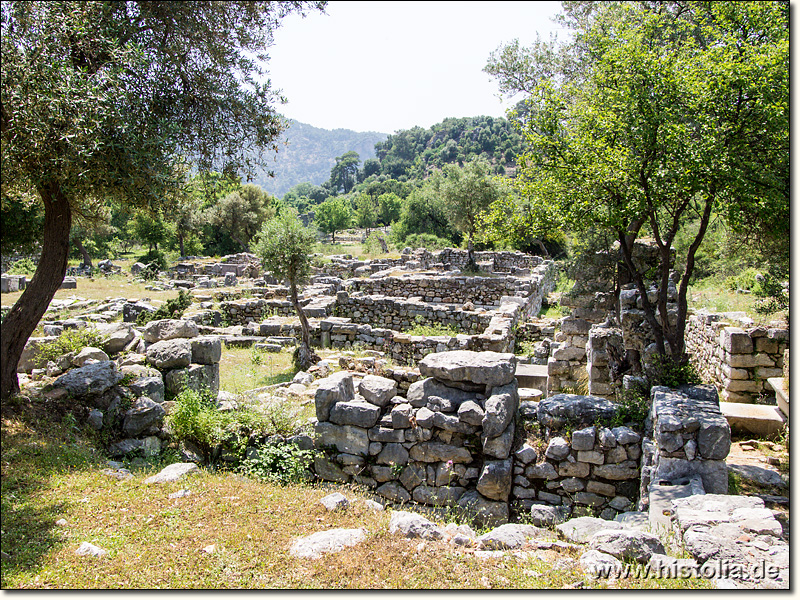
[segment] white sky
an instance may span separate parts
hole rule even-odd
[[[273,87],[281,91],[289,102],[277,109],[287,117],[324,129],[344,128],[362,132],[373,131],[389,134],[416,126],[427,128],[449,117],[503,116],[512,102],[500,103],[497,83],[482,71],[491,52],[516,38],[526,47],[534,41],[538,33],[546,40],[558,28],[551,18],[560,11],[560,2],[382,2],[331,1],[326,7],[326,14],[313,13],[303,19],[296,15],[288,16],[276,32],[268,67]]]

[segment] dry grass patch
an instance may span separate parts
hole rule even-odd
[[[220,363],[220,389],[231,393],[238,394],[248,390],[284,382],[291,381],[295,374],[294,368],[292,364],[292,349],[287,349],[277,353],[260,352],[250,348],[234,348],[224,347]]]

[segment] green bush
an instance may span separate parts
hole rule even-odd
[[[36,266],[30,258],[23,258],[12,263],[9,267],[7,274],[32,276],[36,270]]]
[[[102,337],[96,330],[87,328],[81,329],[69,329],[62,332],[62,334],[52,341],[44,344],[40,347],[37,353],[37,358],[46,361],[54,361],[62,355],[72,352],[78,352],[84,348],[89,347],[97,347],[101,344]]]
[[[151,321],[163,319],[178,319],[182,317],[184,313],[191,305],[193,301],[193,295],[186,290],[181,289],[177,297],[168,300],[154,312],[144,311],[137,316],[137,325],[141,326]]]
[[[313,461],[316,452],[309,450],[303,450],[292,444],[283,444],[281,445],[263,445],[257,449],[257,455],[244,460],[238,469],[243,475],[257,479],[281,484],[298,483],[309,479],[309,467]]]
[[[725,283],[725,287],[731,291],[736,291],[740,290],[753,291],[757,284],[758,272],[753,268],[748,268],[739,274],[726,278]]]
[[[453,243],[447,239],[438,237],[432,234],[424,233],[408,235],[401,243],[401,245],[413,248],[425,248],[429,250],[439,250],[453,246]]]
[[[701,380],[694,366],[687,360],[682,363],[675,362],[670,356],[655,354],[646,367],[646,373],[650,386],[665,386],[671,388],[676,388],[681,385],[690,384],[699,384]]]

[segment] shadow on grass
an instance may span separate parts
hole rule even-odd
[[[59,473],[89,469],[97,466],[99,457],[93,454],[91,448],[78,443],[73,421],[65,419],[61,422],[31,416],[23,410],[11,415],[4,410],[0,436],[2,447],[2,472],[0,478],[0,519],[2,530],[2,588],[14,587],[18,576],[27,572],[35,572],[46,555],[66,540],[55,523],[68,510],[68,503],[63,499],[53,501],[46,499],[51,478]]]

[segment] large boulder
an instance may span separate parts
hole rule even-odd
[[[208,365],[219,363],[221,359],[221,351],[222,345],[220,339],[216,337],[206,336],[191,339],[191,361],[193,364]]]
[[[192,353],[191,346],[191,342],[187,339],[179,339],[170,339],[156,342],[147,348],[147,359],[153,366],[159,369],[175,369],[188,366],[191,362]]]
[[[359,393],[369,402],[377,406],[382,407],[386,405],[389,401],[397,395],[397,382],[392,379],[369,374],[364,377],[359,387]]]
[[[134,339],[136,334],[132,326],[126,323],[113,323],[111,324],[98,324],[97,329],[101,336],[101,343],[102,349],[110,355],[113,355],[123,351]]]
[[[609,420],[617,413],[617,405],[606,399],[594,396],[585,396],[560,393],[541,400],[538,407],[538,420],[542,426],[555,430],[559,430],[567,424],[571,424],[574,428],[588,426],[602,420]]]
[[[509,523],[500,526],[477,538],[478,548],[482,550],[510,550],[519,549],[525,546],[530,539],[552,539],[554,535],[550,531],[531,525]]]
[[[174,463],[162,469],[159,473],[144,480],[143,484],[158,484],[172,482],[179,480],[191,473],[199,471],[196,463]]]
[[[494,387],[506,385],[513,381],[516,368],[516,356],[510,353],[482,352],[460,350],[456,351],[429,354],[419,364],[420,373],[425,377],[434,377],[440,381],[467,382]]]
[[[459,508],[463,509],[470,512],[477,523],[487,527],[491,527],[507,523],[509,519],[509,506],[508,502],[493,501],[486,498],[474,490],[469,490],[460,497],[458,504]]]
[[[496,387],[492,390],[492,395],[485,401],[484,408],[485,413],[482,421],[483,435],[489,438],[501,435],[507,428],[514,418],[518,402],[518,395],[516,381],[507,385]]]
[[[405,511],[396,511],[391,514],[389,529],[389,533],[400,533],[403,537],[410,538],[419,538],[437,540],[445,537],[444,531],[439,527],[424,517],[416,513]]]
[[[355,546],[366,538],[366,533],[364,529],[348,529],[338,528],[319,532],[297,539],[290,548],[290,554],[299,558],[318,559],[324,554],[338,552],[347,547]]]
[[[590,548],[611,555],[621,560],[628,561],[632,560],[643,564],[648,562],[652,554],[665,554],[665,549],[657,536],[641,530],[618,529],[614,530],[600,530],[590,538]]]
[[[71,360],[72,364],[77,367],[82,367],[91,362],[105,362],[109,360],[109,356],[102,350],[98,348],[87,346],[80,350]]]
[[[315,431],[317,447],[336,447],[340,452],[349,454],[362,455],[368,455],[370,442],[367,429],[349,425],[342,426],[327,422],[322,421],[315,424]]]
[[[380,416],[380,408],[373,404],[364,401],[356,400],[351,401],[342,401],[338,402],[331,407],[329,421],[341,425],[352,425],[368,429],[374,426],[377,422]]]
[[[331,407],[338,402],[347,402],[354,399],[355,393],[352,375],[345,371],[341,371],[320,380],[315,395],[315,400],[316,416],[319,421],[327,421],[330,417]]]
[[[151,427],[161,423],[165,415],[165,411],[161,404],[155,402],[149,398],[145,397],[140,397],[135,400],[133,406],[125,412],[123,426],[122,426],[124,434],[130,437],[135,437],[146,431]]]
[[[411,383],[406,394],[406,398],[409,404],[416,408],[427,407],[429,397],[435,397],[448,402],[453,411],[457,411],[462,404],[469,401],[477,402],[480,406],[480,400],[483,396],[473,391],[468,391],[446,385],[442,382],[432,377],[430,377]]]
[[[145,396],[157,403],[162,403],[165,399],[165,386],[162,378],[159,373],[157,376],[152,376],[138,377],[127,386],[136,397]],[[126,369],[122,368],[123,377]]]
[[[83,367],[73,369],[57,378],[52,387],[65,389],[73,398],[91,397],[100,396],[121,381],[122,375],[118,370],[116,364],[111,361],[104,361],[91,363]]]
[[[513,462],[511,458],[504,460],[486,460],[477,483],[476,488],[482,495],[492,500],[501,501],[506,501],[510,493],[513,473]]]
[[[197,323],[191,320],[163,319],[159,320],[151,321],[145,325],[142,331],[142,336],[145,341],[149,343],[180,338],[193,338],[198,336],[199,332]]]
[[[568,541],[574,543],[588,543],[594,534],[600,531],[610,529],[623,529],[620,523],[593,517],[578,517],[569,520],[556,526],[556,530]]]

